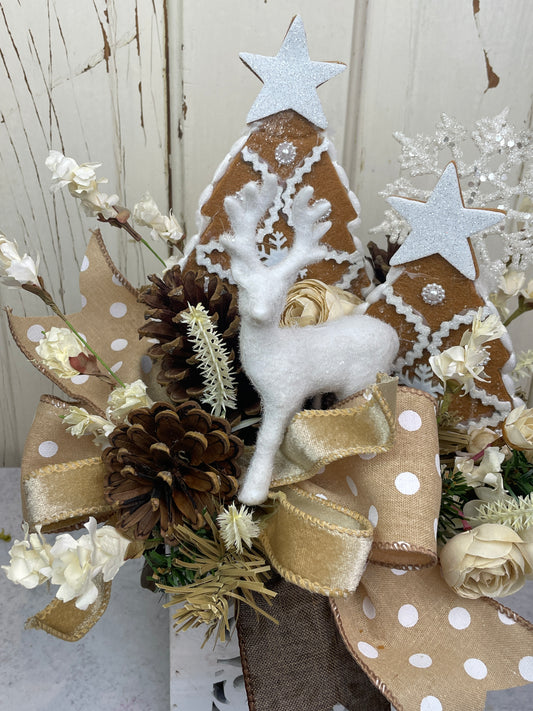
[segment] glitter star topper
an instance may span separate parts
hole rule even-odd
[[[247,53],[240,53],[241,60],[265,83],[251,108],[247,117],[249,123],[290,108],[323,130],[327,127],[327,121],[315,89],[347,68],[344,64],[335,62],[322,62],[312,61],[309,56],[306,37],[302,19],[297,15],[293,20],[278,53],[275,57],[270,57]]]
[[[394,196],[387,198],[388,203],[410,223],[411,231],[390,262],[391,266],[396,266],[438,253],[467,278],[475,280],[476,270],[468,238],[473,235],[500,222],[506,216],[502,211],[477,208],[465,208],[462,197],[456,165],[451,161],[444,171],[427,202]]]

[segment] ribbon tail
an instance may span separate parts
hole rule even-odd
[[[65,603],[59,600],[55,599],[45,608],[26,622],[26,629],[40,629],[65,641],[75,642],[82,638],[98,621],[104,613],[109,601],[111,590],[111,582],[103,582],[102,577],[98,575],[94,582],[98,589],[97,599],[85,610],[81,610],[76,607],[73,600]]]
[[[327,597],[302,589],[274,575],[268,587],[278,593],[270,605],[258,598],[256,603],[279,619],[279,625],[275,625],[246,605],[240,607],[237,625],[249,708],[254,711],[292,711],[296,708],[308,711],[323,711],[340,704],[349,711],[390,711],[390,704],[374,687],[348,653],[334,623]]]
[[[487,598],[472,600],[458,597],[445,583],[438,568],[407,572],[389,569],[370,564],[355,594],[348,597],[331,599],[331,604],[337,626],[349,652],[374,684],[398,711],[443,710],[484,711],[486,692],[525,684],[532,680],[531,657],[526,654],[533,646],[533,625],[503,606]]]

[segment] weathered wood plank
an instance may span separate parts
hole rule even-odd
[[[168,209],[168,181],[165,61],[165,3],[161,0],[90,0],[73,3],[63,0],[21,3],[9,0],[0,7],[0,92],[2,97],[0,121],[0,203],[3,209],[0,229],[23,249],[41,255],[41,273],[63,307],[70,311],[79,309],[78,272],[91,227],[96,227],[96,221],[81,214],[76,203],[67,193],[49,194],[50,173],[43,164],[50,148],[58,149],[80,161],[102,161],[99,174],[109,179],[107,191],[119,194],[123,203],[133,205],[148,187],[163,210]],[[49,384],[9,345],[2,347],[1,379],[4,397],[0,441],[4,463],[19,464],[22,445],[40,392],[49,391]],[[106,226],[104,236],[114,257],[133,283],[140,283],[156,263],[149,254],[149,259],[116,230]],[[18,313],[43,313],[40,303],[25,293],[22,305],[16,292],[2,290],[2,302],[13,304]],[[2,337],[5,344],[6,328],[2,322]]]

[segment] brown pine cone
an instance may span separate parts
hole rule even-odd
[[[103,452],[102,457],[108,472],[104,481],[106,499],[117,506],[119,517],[118,528],[131,532],[137,539],[146,539],[158,523],[164,539],[171,544],[174,526],[186,522],[198,529],[205,524],[202,511],[213,509],[214,496],[221,500],[232,499],[238,488],[239,467],[237,460],[242,451],[242,441],[230,433],[230,426],[226,419],[211,416],[196,403],[189,402],[176,406],[160,402],[149,408],[140,408],[127,414],[130,424],[119,425],[108,437],[112,445]]]
[[[391,242],[387,235],[387,247],[385,250],[372,241],[368,242],[367,247],[370,254],[370,260],[374,271],[375,279],[378,283],[384,283],[390,268],[390,260],[400,246],[399,244]]]
[[[244,373],[238,355],[238,344],[240,320],[237,307],[237,288],[202,268],[181,272],[180,266],[174,266],[161,277],[154,275],[149,277],[151,283],[140,290],[139,300],[149,307],[145,314],[146,322],[139,330],[140,336],[154,339],[158,342],[151,346],[148,353],[160,368],[156,381],[166,388],[171,401],[179,403],[192,399],[199,400],[204,389],[203,381],[192,345],[187,336],[187,326],[180,317],[192,305],[202,304],[216,326],[230,356],[236,377],[237,395],[237,411],[249,417],[258,415],[260,410],[260,400],[252,385]],[[230,412],[227,417],[233,421],[236,413]]]

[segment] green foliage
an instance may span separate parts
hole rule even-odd
[[[0,540],[7,542],[11,541],[12,538],[10,534],[5,533],[5,531],[3,527],[0,531]]]
[[[458,525],[462,517],[462,510],[464,505],[471,497],[472,489],[467,483],[460,472],[453,472],[453,466],[444,470],[442,477],[442,491],[441,506],[439,518],[438,540],[444,543],[452,537],[462,530]]]
[[[521,496],[525,497],[533,492],[533,465],[529,462],[521,451],[514,450],[510,459],[502,463],[502,475],[505,488],[516,497]]]
[[[148,541],[144,554],[145,559],[152,570],[152,575],[148,579],[153,581],[158,585],[162,585],[172,587],[179,587],[190,584],[195,580],[196,574],[195,570],[181,565],[181,561],[189,563],[194,563],[194,559],[185,555],[182,550],[182,546],[169,547],[165,545],[162,538],[153,538]],[[208,539],[210,535],[204,527],[195,533],[202,538]]]

